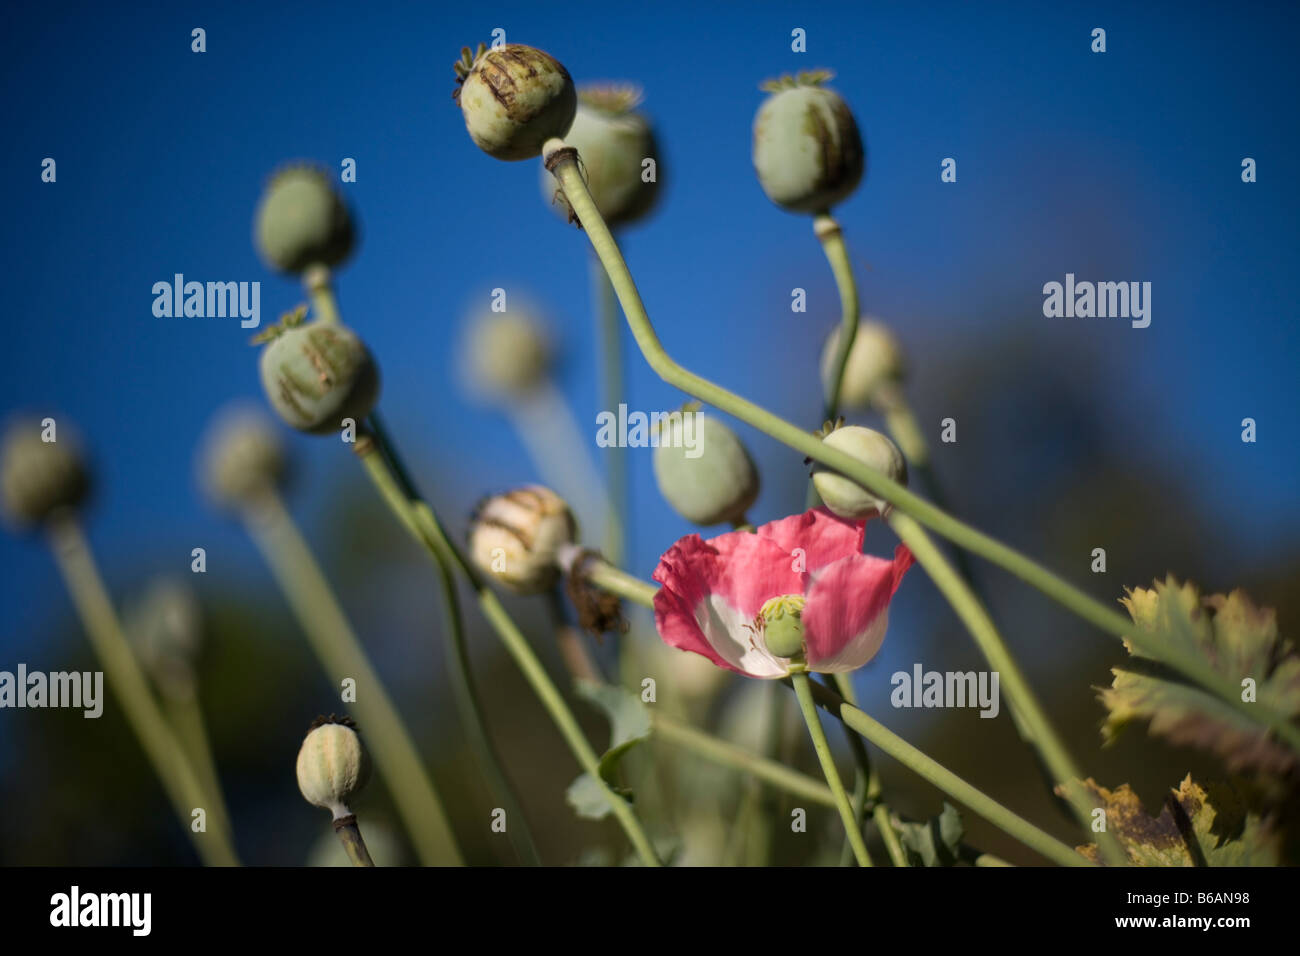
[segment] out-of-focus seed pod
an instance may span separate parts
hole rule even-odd
[[[573,543],[577,535],[576,523],[566,502],[547,487],[533,485],[487,498],[479,507],[472,522],[469,535],[469,552],[474,563],[492,578],[511,590],[521,593],[538,593],[553,587],[560,575],[557,559],[559,547]]]
[[[144,594],[124,612],[124,625],[142,663],[161,693],[174,699],[190,699],[194,692],[195,666],[202,642],[202,610],[195,592],[180,580],[166,578],[153,581]]]
[[[332,716],[317,718],[310,727],[298,754],[296,768],[299,787],[304,798],[313,805],[330,810],[336,820],[351,815],[350,803],[368,781],[371,771],[370,760],[351,719]]]
[[[260,357],[261,380],[270,403],[283,420],[296,429],[315,434],[327,434],[341,430],[345,417],[360,422],[369,414],[377,400],[379,391],[379,373],[371,354],[357,335],[339,323],[317,321],[301,324],[302,310],[286,318],[282,325],[268,329],[263,340],[268,342]]]
[[[0,504],[7,519],[19,528],[39,524],[60,509],[76,507],[84,501],[89,491],[90,478],[80,443],[70,426],[46,419],[50,426],[36,420],[15,422],[10,425],[0,446]],[[51,436],[56,440],[46,441]]]
[[[844,426],[833,430],[823,439],[826,444],[855,458],[899,484],[906,484],[907,478],[906,462],[898,447],[887,437],[879,432],[862,426]],[[836,515],[851,520],[859,520],[885,513],[889,504],[843,475],[830,470],[819,462],[814,465],[813,478],[814,487],[827,507]]]
[[[516,310],[503,313],[486,312],[471,322],[468,328],[463,349],[466,384],[475,392],[493,401],[514,401],[525,397],[547,379],[552,365],[552,349],[545,329],[529,312]]]
[[[760,481],[753,460],[736,434],[722,422],[710,416],[688,410],[679,415],[674,414],[663,424],[653,456],[654,473],[660,492],[678,514],[697,525],[709,526],[727,522],[736,523],[741,521],[759,493]]]
[[[839,397],[841,408],[866,409],[872,405],[881,386],[900,382],[904,373],[904,362],[901,348],[891,330],[881,323],[863,317],[859,322],[844,370]],[[841,327],[837,325],[826,341],[821,358],[821,375],[824,388],[829,389],[841,337]]]
[[[865,151],[856,121],[846,103],[837,93],[820,85],[832,75],[825,70],[784,78],[764,84],[763,89],[771,93],[757,111],[753,127],[753,162],[762,188],[771,201],[792,212],[815,214],[827,212],[854,192],[865,172]]]
[[[604,85],[582,88],[578,93],[579,102],[572,125],[564,138],[567,144],[577,149],[590,193],[602,217],[610,228],[629,224],[645,216],[657,201],[662,187],[662,174],[656,141],[649,121],[635,109],[641,98],[640,91],[631,85]],[[560,215],[569,215],[568,205],[558,193],[554,175],[543,166],[539,171],[543,199]],[[647,182],[644,177],[645,160],[653,160],[654,178]]]
[[[273,422],[261,409],[249,404],[240,403],[219,411],[206,431],[198,457],[199,484],[209,498],[220,507],[236,508],[253,504],[267,492],[279,486],[287,470],[282,438]]]
[[[459,87],[455,94],[462,110],[467,130],[475,144],[494,158],[511,161],[524,160],[540,156],[543,144],[549,139],[564,136],[572,124],[577,104],[575,87],[567,70],[553,57],[541,50],[520,44],[506,44],[490,50],[481,48],[475,56],[466,48],[456,66]]]
[[[332,268],[346,260],[354,248],[355,229],[347,206],[324,169],[304,164],[294,164],[282,169],[273,176],[261,198],[255,216],[254,240],[259,253],[270,266],[284,272],[299,273],[314,265]]]

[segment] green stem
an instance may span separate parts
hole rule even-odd
[[[354,449],[382,497],[416,539],[435,555],[440,554],[463,573],[475,589],[481,611],[497,633],[568,744],[581,767],[597,781],[618,820],[644,863],[649,866],[662,865],[630,804],[607,785],[599,772],[599,758],[583,734],[575,718],[528,643],[496,595],[449,540],[433,512],[424,501],[410,501],[399,486],[384,456],[380,455],[374,442],[361,439]],[[394,453],[393,444],[388,442],[387,451]]]
[[[1130,621],[1024,555],[968,525],[851,456],[829,446],[796,425],[682,367],[669,356],[657,336],[623,256],[598,211],[577,166],[577,151],[556,137],[545,144],[542,153],[609,276],[634,337],[647,362],[664,381],[766,433],[778,441],[848,477],[909,516],[958,545],[997,564],[1105,632],[1130,641],[1139,650],[1148,646],[1161,647],[1159,657],[1179,672],[1212,691],[1250,720],[1266,724],[1300,752],[1300,728],[1270,706],[1242,701],[1236,684],[1177,642],[1173,634],[1139,632]]]
[[[790,680],[794,687],[797,699],[825,777],[833,795],[846,832],[859,866],[870,867],[873,863],[865,845],[857,815],[846,794],[817,711],[807,673],[799,672],[791,675]]]
[[[239,861],[224,820],[216,811],[208,814],[207,833],[193,830],[192,810],[206,807],[205,788],[175,734],[169,728],[128,643],[89,546],[74,515],[64,512],[51,518],[48,529],[50,546],[100,663],[131,729],[135,732],[180,821],[206,866],[239,866]]]
[[[877,772],[871,762],[862,738],[845,727],[845,731],[857,765],[853,797],[853,803],[856,820],[862,821],[865,807],[870,804],[872,808],[872,815],[894,866],[908,866],[907,857],[890,820],[888,806],[880,797],[880,784]],[[857,701],[850,674],[841,672],[832,675],[835,688],[850,705],[857,706]],[[851,846],[846,842],[841,858],[841,866],[851,863]]]
[[[341,320],[335,296],[332,287],[330,270],[323,266],[317,265],[310,267],[303,272],[302,281],[311,301],[313,313],[315,320],[332,324],[340,324]]]
[[[983,605],[921,526],[906,515],[891,512],[886,520],[925,570],[971,634],[982,655],[1000,678],[1000,686],[1006,691],[1010,705],[1029,743],[1038,750],[1047,768],[1063,792],[1071,795],[1070,802],[1084,831],[1091,832],[1092,805],[1081,791],[1069,784],[1082,778],[1082,773],[1052,726],[1015,660]],[[1112,832],[1098,834],[1098,844],[1111,865],[1127,865],[1127,856]]]
[[[591,271],[600,356],[602,400],[604,408],[617,415],[619,404],[625,400],[621,326],[618,304],[612,287],[598,259],[592,256]],[[614,563],[621,563],[630,530],[628,523],[630,510],[627,449],[616,442],[606,450],[611,511],[604,551]]]
[[[163,695],[163,707],[167,718],[192,764],[201,784],[209,795],[208,801],[215,814],[219,815],[225,832],[233,833],[233,825],[221,788],[219,776],[201,708],[196,695],[191,693],[185,696]]]
[[[334,829],[339,838],[348,857],[354,866],[363,867],[371,867],[375,866],[360,832],[356,817],[350,814],[333,822]]]
[[[827,212],[814,217],[814,231],[821,244],[834,276],[841,304],[841,322],[839,339],[830,381],[826,383],[824,420],[834,420],[838,412],[843,376],[857,331],[859,318],[859,305],[858,292],[853,270],[841,228],[836,220]]]
[[[378,770],[383,776],[423,865],[463,865],[463,860],[438,793],[425,770],[416,747],[377,673],[372,667],[352,627],[310,549],[278,495],[270,491],[243,515],[250,534],[258,545],[300,623],[311,647],[333,684],[348,676],[356,679],[356,700],[351,705],[364,731]]]

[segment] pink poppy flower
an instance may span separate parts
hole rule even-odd
[[[656,627],[666,644],[705,656],[715,664],[754,678],[778,679],[792,672],[792,659],[769,651],[767,625],[792,608],[800,625],[806,669],[819,672],[852,671],[876,655],[886,633],[888,604],[914,558],[905,545],[899,544],[892,561],[861,553],[866,521],[848,521],[820,508],[763,525],[754,532],[734,531],[705,541],[696,533],[680,539],[662,556],[653,576],[662,585],[654,599]]]

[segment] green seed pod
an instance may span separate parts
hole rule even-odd
[[[274,409],[292,427],[314,434],[328,434],[340,430],[346,417],[360,422],[369,414],[379,396],[379,376],[376,364],[362,341],[349,329],[341,324],[318,321],[301,324],[303,310],[288,315],[282,324],[270,328],[258,339],[268,342],[260,357],[260,370],[263,387]]]
[[[273,268],[290,273],[299,273],[314,265],[333,267],[345,261],[353,250],[355,237],[353,222],[347,206],[324,171],[313,166],[293,165],[283,169],[272,178],[261,198],[255,216],[255,244],[262,258]]]
[[[0,447],[0,503],[7,518],[19,528],[39,524],[60,508],[75,508],[84,501],[89,491],[89,476],[79,441],[67,425],[60,426],[48,418],[43,422],[30,421],[16,422],[10,426]]]
[[[567,144],[577,148],[592,198],[609,228],[631,223],[646,215],[658,199],[661,186],[657,144],[648,120],[634,109],[640,101],[640,91],[633,86],[584,87],[578,93],[579,102],[572,126],[564,137]],[[543,166],[539,171],[543,199],[560,215],[569,216],[569,208],[558,190],[554,176]],[[655,180],[643,181],[643,162],[648,159],[654,160]]]
[[[767,600],[761,607],[759,616],[762,620],[763,641],[768,651],[778,657],[789,659],[804,656],[804,630],[801,618],[806,599],[801,595],[788,594]]]
[[[832,431],[823,439],[826,444],[855,458],[900,484],[907,484],[906,462],[898,447],[886,436],[874,430],[860,426],[843,426]],[[851,520],[858,520],[886,512],[889,504],[848,478],[830,470],[819,462],[813,468],[813,484],[823,502],[835,515]]]
[[[814,214],[826,212],[849,196],[861,181],[865,168],[865,151],[854,116],[840,95],[820,85],[832,74],[822,71],[769,82],[762,87],[771,93],[756,114],[753,127],[753,161],[762,188],[771,201],[791,212]]]
[[[573,121],[577,103],[575,87],[567,70],[545,51],[519,44],[507,44],[487,51],[481,45],[476,56],[466,48],[462,52],[462,59],[456,64],[457,80],[460,85],[454,96],[458,99],[469,134],[476,145],[495,158],[512,161],[525,160],[540,156],[543,144],[549,139],[566,135]]]
[[[865,318],[859,322],[845,367],[840,390],[840,405],[844,408],[865,409],[871,406],[881,386],[901,381],[904,373],[904,363],[901,348],[892,332],[881,323]],[[826,341],[821,358],[821,374],[824,389],[829,389],[841,336],[841,328],[837,325]]]
[[[521,593],[539,593],[552,587],[560,576],[557,557],[560,546],[573,543],[577,535],[576,522],[566,502],[552,491],[542,486],[528,486],[489,498],[480,505],[471,524],[469,539],[470,556],[478,567],[508,589]]]
[[[253,504],[268,491],[277,488],[284,478],[286,467],[285,455],[280,435],[269,417],[259,408],[243,404],[229,407],[219,412],[208,429],[198,457],[199,484],[213,502],[222,507],[237,507]]]
[[[485,312],[469,325],[464,343],[462,367],[466,376],[466,383],[472,391],[492,401],[512,401],[524,397],[547,379],[552,365],[552,351],[545,329],[530,313],[516,310],[508,313]]]
[[[744,445],[731,429],[720,421],[698,412],[688,411],[681,414],[673,413],[663,425],[653,456],[654,471],[660,492],[676,512],[693,523],[702,526],[741,522],[758,495],[760,484],[756,468]]]
[[[330,810],[336,820],[351,815],[349,803],[366,784],[371,774],[370,760],[352,721],[332,715],[317,718],[310,727],[297,758],[296,768],[299,787],[304,798],[313,805]]]
[[[195,666],[202,641],[202,610],[195,592],[180,580],[160,579],[153,582],[142,596],[124,611],[124,625],[142,664],[162,694],[172,699],[183,700],[191,699],[194,693]]]

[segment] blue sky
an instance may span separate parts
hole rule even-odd
[[[263,323],[301,300],[294,283],[266,272],[250,244],[252,211],[267,175],[284,160],[357,161],[358,182],[342,186],[361,223],[359,253],[337,276],[341,312],[380,358],[386,415],[443,503],[463,512],[484,492],[536,477],[504,420],[469,403],[456,387],[455,346],[465,313],[501,285],[540,303],[565,350],[561,384],[594,442],[598,394],[589,315],[586,239],[542,208],[533,163],[497,163],[471,145],[451,96],[456,52],[499,28],[560,58],[578,81],[639,80],[663,144],[666,193],[657,217],[628,235],[625,250],[663,342],[686,366],[811,427],[817,418],[816,353],[838,310],[833,283],[807,221],[774,208],[761,193],[750,166],[750,126],[764,78],[795,69],[830,66],[868,142],[868,177],[840,210],[867,309],[892,322],[911,353],[916,391],[943,392],[933,370],[980,357],[981,344],[1012,337],[1046,370],[1088,357],[1097,376],[1090,396],[1139,470],[1152,462],[1179,474],[1196,506],[1218,515],[1231,554],[1255,558],[1292,549],[1300,519],[1294,492],[1298,445],[1295,302],[1297,198],[1293,12],[1233,6],[889,4],[356,4],[290,4],[10,5],[0,43],[4,280],[6,347],[0,355],[0,415],[26,409],[75,421],[93,449],[99,486],[89,528],[114,587],[152,571],[184,571],[191,547],[207,546],[218,571],[254,582],[262,572],[250,544],[200,503],[193,478],[193,448],[211,412],[230,397],[259,398],[254,351],[236,319],[154,318],[151,285],[178,272],[198,281],[262,281]],[[67,610],[54,566],[36,540],[0,534],[0,661],[43,659],[31,642]],[[1081,279],[1151,281],[1153,324],[1043,318],[1041,286],[1072,271]],[[690,529],[657,497],[647,452],[634,453],[636,572],[648,575],[659,552]],[[318,528],[321,505],[351,472],[329,440],[290,437],[305,463],[294,507]],[[682,401],[630,352],[630,403],[649,411]],[[740,428],[765,469],[799,464],[766,439]],[[789,511],[772,479],[754,514],[764,521]],[[809,314],[789,314],[791,287],[808,288]],[[940,183],[939,162],[957,158],[958,183]],[[1257,419],[1259,442],[1240,442],[1240,420]],[[1107,53],[1090,53],[1090,30],[1107,29]],[[1259,182],[1241,183],[1240,161],[1256,158]],[[190,52],[191,28],[207,30],[207,53]],[[807,30],[808,53],[790,52],[792,28]],[[42,158],[57,159],[57,183],[40,182]]]

